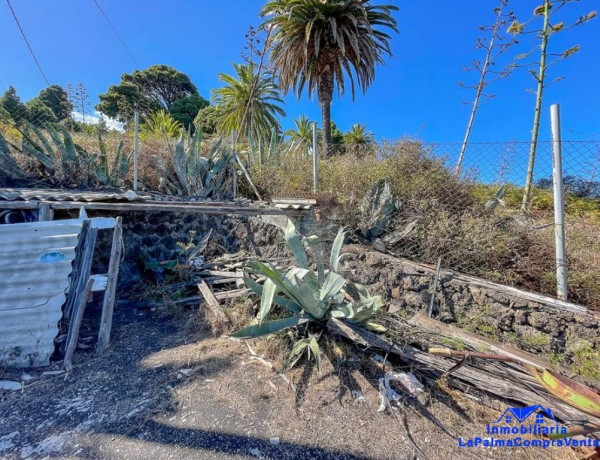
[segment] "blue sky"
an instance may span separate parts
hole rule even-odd
[[[375,82],[365,95],[359,94],[353,103],[349,94],[333,102],[332,117],[343,131],[356,122],[364,123],[380,138],[417,137],[431,142],[462,141],[470,109],[464,102],[472,99],[472,92],[458,87],[457,81],[475,82],[476,74],[466,74],[459,69],[478,55],[473,46],[481,25],[492,22],[496,0],[445,0],[399,1],[387,0],[401,8],[396,14],[400,31],[392,40],[393,55],[386,65],[378,68]],[[142,68],[159,63],[170,65],[189,75],[203,96],[208,98],[211,89],[219,87],[217,72],[232,72],[232,62],[239,62],[247,26],[259,24],[258,12],[263,4],[263,0],[197,1],[98,0]],[[13,6],[50,82],[61,84],[83,82],[95,105],[98,95],[120,80],[120,74],[135,70],[135,66],[91,0],[13,0]],[[600,18],[555,37],[550,50],[558,52],[575,44],[581,45],[581,52],[552,69],[551,76],[565,75],[565,80],[547,89],[540,137],[547,140],[550,134],[548,115],[550,103],[561,103],[564,139],[600,139],[600,30]],[[498,96],[481,107],[472,135],[472,141],[528,140],[530,135],[535,97],[525,90],[534,86],[533,79],[522,69],[489,89]],[[33,97],[46,86],[21,37],[5,2],[0,2],[0,91],[13,84],[24,101]],[[286,99],[287,119],[283,121],[284,128],[290,127],[292,117],[305,114],[314,119],[320,119],[318,104],[304,97],[299,101],[290,95]],[[594,0],[582,0],[563,9],[561,19],[569,22],[599,5]],[[512,0],[511,6],[521,20],[528,19],[540,0]],[[532,44],[524,42],[508,56],[529,50]]]

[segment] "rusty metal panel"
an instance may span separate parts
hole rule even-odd
[[[61,307],[64,303],[76,247],[81,229],[82,221],[78,220],[54,221],[0,225],[0,364],[23,367],[47,365],[54,348],[54,340],[58,333],[58,322],[62,315]]]

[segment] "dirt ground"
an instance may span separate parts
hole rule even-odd
[[[409,435],[429,459],[524,458],[577,458],[568,450],[540,452],[534,449],[458,448],[458,437],[483,434],[486,424],[499,415],[469,398],[437,389],[422,401],[407,401],[403,408],[393,412],[378,412],[379,398],[376,362],[370,374],[359,371],[365,365],[356,358],[335,366],[324,356],[324,368],[320,374],[313,366],[303,366],[289,374],[297,387],[296,393],[274,372],[249,357],[248,351],[242,342],[226,338],[214,338],[198,312],[189,310],[174,317],[147,310],[121,310],[116,316],[110,351],[100,358],[85,352],[76,353],[75,368],[71,373],[36,379],[42,371],[27,371],[34,379],[21,391],[0,394],[0,459],[34,458],[139,459],[155,458],[198,459],[416,459]],[[0,370],[0,378],[15,376],[15,370]]]

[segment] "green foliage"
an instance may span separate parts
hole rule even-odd
[[[228,135],[235,131],[242,137],[252,136],[258,139],[273,128],[280,129],[278,116],[285,116],[285,112],[281,106],[283,102],[280,96],[278,88],[269,72],[259,73],[257,67],[250,64],[233,64],[236,76],[219,73],[219,79],[226,85],[213,91],[212,98],[214,103],[218,108],[218,118],[217,127],[219,132],[224,135]]]
[[[285,135],[290,137],[290,140],[297,141],[303,145],[309,146],[312,145],[313,137],[313,122],[309,120],[307,116],[302,115],[298,118],[293,120],[295,127],[294,129],[291,129],[285,132]]]
[[[195,129],[194,125],[194,121],[200,111],[210,105],[209,101],[208,101],[197,94],[193,94],[174,101],[170,108],[170,112],[173,118],[182,124],[185,129]]]
[[[221,145],[222,143],[220,139],[210,148],[207,157],[201,157],[202,138],[198,129],[194,135],[182,130],[180,138],[174,148],[168,141],[167,144],[172,164],[163,165],[164,184],[167,190],[174,194],[204,198],[222,199],[229,196],[229,191],[224,189],[225,181],[231,161],[231,155]]]
[[[589,378],[600,379],[600,367],[598,364],[600,361],[600,351],[590,345],[585,345],[585,346],[576,348],[574,351],[574,362],[575,364],[574,369],[581,375]]]
[[[27,120],[34,125],[38,127],[42,127],[49,123],[55,123],[58,121],[53,111],[44,104],[40,98],[34,98],[26,103],[27,111]]]
[[[150,134],[172,138],[178,136],[181,132],[182,127],[180,123],[173,118],[167,111],[162,109],[151,113],[145,120],[145,122],[142,126],[142,132]]]
[[[372,144],[374,142],[374,138],[372,133],[367,131],[366,125],[357,123],[352,125],[351,129],[344,133],[343,136],[344,143],[352,146]]]
[[[341,249],[345,235],[344,229],[340,229],[334,241],[330,256],[329,269],[325,269],[321,240],[315,235],[305,239],[312,251],[318,272],[310,271],[308,259],[301,238],[292,222],[288,221],[285,233],[287,245],[298,263],[298,267],[292,267],[285,273],[259,261],[252,261],[247,264],[250,273],[266,279],[263,286],[248,277],[244,278],[246,285],[261,297],[260,309],[255,321],[245,328],[233,334],[234,337],[251,338],[271,334],[307,323],[315,327],[322,327],[326,321],[332,318],[349,321],[356,324],[367,324],[372,316],[383,306],[380,296],[372,297],[364,286],[347,280],[338,273]],[[288,365],[297,361],[304,350],[310,350],[315,356],[319,365],[320,353],[316,339],[306,327],[303,332],[307,336],[295,344],[288,359]],[[275,320],[268,320],[273,303],[292,315]]]
[[[217,125],[219,117],[218,108],[212,105],[209,105],[199,111],[194,121],[194,125],[200,130],[203,135],[211,135],[216,134],[217,130]]]
[[[8,144],[0,131],[0,175],[4,178],[17,179],[21,179],[25,177],[24,173],[12,154]]]
[[[271,39],[273,44],[270,59],[284,94],[291,89],[299,96],[306,86],[309,97],[316,93],[323,111],[324,142],[329,145],[332,141],[330,127],[330,107],[335,86],[341,96],[345,91],[345,79],[350,80],[353,99],[356,86],[365,91],[375,79],[375,66],[384,62],[383,56],[391,54],[389,42],[391,38],[383,29],[397,30],[397,22],[392,16],[392,12],[398,8],[392,5],[374,5],[362,0],[274,0],[266,3],[260,15],[267,17],[262,27],[273,31]]]
[[[68,96],[65,90],[59,85],[51,85],[39,92],[38,98],[41,102],[52,111],[57,121],[61,121],[70,117],[73,107],[71,103],[68,99]]]
[[[197,90],[188,76],[168,66],[162,65],[155,65],[141,71],[137,70],[131,74],[123,74],[119,85],[112,85],[106,93],[99,95],[100,103],[95,107],[99,112],[128,124],[133,118],[133,113],[136,108],[143,114],[163,109],[170,111],[172,106],[177,100],[186,98],[193,95],[197,95]],[[178,113],[182,113],[182,107],[178,108]]]
[[[9,85],[9,88],[5,91],[0,99],[0,107],[4,109],[10,116],[12,120],[15,125],[21,125],[27,118],[27,107],[21,101],[21,100],[17,94],[15,88]]]
[[[51,125],[44,126],[49,138],[37,127],[27,122],[22,132],[22,152],[38,162],[41,178],[54,186],[77,187],[89,185],[89,172],[90,160],[86,152],[75,144],[71,136],[66,129],[62,127],[56,128]]]
[[[275,128],[272,128],[270,141],[267,144],[266,140],[260,139],[256,140],[251,134],[249,137],[249,150],[246,152],[249,159],[250,164],[259,165],[275,162],[280,159],[284,159],[289,155],[296,153],[298,150],[299,145],[296,141],[288,142],[284,142],[282,137]]]
[[[129,171],[133,154],[131,152],[128,156],[123,150],[123,140],[121,140],[117,148],[117,151],[111,166],[109,165],[107,148],[105,143],[100,134],[98,135],[100,153],[94,157],[95,165],[95,173],[97,182],[102,185],[114,187],[121,187]]]

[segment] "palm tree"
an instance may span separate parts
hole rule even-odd
[[[352,125],[351,129],[344,134],[344,142],[348,144],[357,145],[361,145],[370,144],[374,142],[373,133],[366,131],[367,126],[358,123]]]
[[[283,101],[280,96],[278,88],[270,72],[262,72],[259,76],[256,70],[256,66],[249,64],[233,64],[237,76],[220,73],[218,78],[225,83],[224,87],[214,90],[212,96],[213,101],[218,108],[217,130],[222,134],[228,135],[235,131],[241,136],[246,137],[250,134],[256,139],[265,138],[270,135],[272,128],[280,129],[279,116],[285,116],[285,112],[282,108]]]
[[[384,55],[391,56],[390,35],[380,29],[385,28],[397,32],[397,22],[390,13],[398,8],[392,5],[372,5],[370,0],[271,0],[264,7],[260,15],[268,17],[262,25],[272,32],[271,63],[279,80],[280,87],[285,95],[291,88],[298,98],[306,85],[309,97],[316,92],[322,110],[325,150],[331,142],[331,103],[335,85],[340,96],[344,94],[346,77],[350,80],[353,100],[355,93],[355,83],[364,92],[374,82],[376,65],[384,62]]]
[[[172,137],[176,137],[181,133],[182,125],[172,117],[170,113],[163,109],[150,113],[142,126],[142,132],[150,134]]]
[[[298,118],[293,120],[296,129],[291,129],[285,132],[285,135],[290,137],[291,140],[299,142],[304,145],[311,145],[313,136],[313,123],[304,115],[302,115]]]

